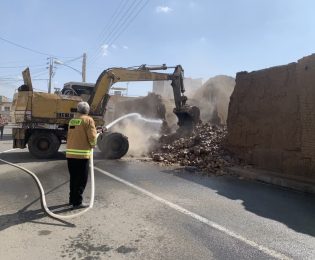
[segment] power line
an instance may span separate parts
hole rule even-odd
[[[16,76],[17,72],[16,74],[2,75],[0,75],[0,77],[18,77]]]
[[[83,58],[83,55],[79,55],[81,56],[74,58],[70,60],[68,60],[63,62],[64,64],[68,64],[80,59]]]
[[[11,41],[3,38],[1,36],[0,39],[1,40],[17,47],[30,51],[34,53],[35,53],[47,56],[51,56],[53,55],[49,54],[35,50],[21,45]]]
[[[145,7],[149,2],[149,0],[146,0],[142,6],[140,8],[136,14],[128,21],[126,20],[124,23],[125,27],[121,30],[120,31],[119,33],[117,30],[116,37],[108,44],[110,45],[114,43],[124,32],[137,17],[140,13]]]
[[[23,60],[7,61],[1,60],[0,65],[1,66],[6,67],[4,66],[11,67],[20,66],[21,64],[32,64],[34,62],[33,58],[32,60]],[[46,59],[42,58],[38,59],[41,61],[44,59],[45,61],[43,61],[46,65]],[[29,66],[29,65],[26,65],[28,66]],[[30,65],[31,66],[33,65]]]
[[[2,59],[1,64],[10,64],[14,63],[12,64],[18,63],[18,64],[22,63],[26,63],[30,61],[31,60],[26,60],[12,61],[3,61]]]
[[[20,80],[16,78],[2,77],[4,78],[0,77],[0,81],[9,81],[14,80],[12,81]]]
[[[39,67],[35,69],[32,71],[32,75],[44,72],[45,71],[46,73],[46,70],[47,72],[46,65]],[[18,73],[6,75],[0,75],[0,78],[13,78],[11,77],[15,78],[19,77],[20,72]]]
[[[34,78],[42,75],[47,74],[47,70],[44,71],[40,72],[39,72],[32,74],[32,78]]]
[[[106,39],[107,40],[102,43],[105,43],[108,39],[109,43],[108,46],[110,47],[120,36],[129,26],[139,14],[147,4],[148,4],[149,0],[146,0],[143,5],[139,8],[137,12],[136,11],[137,7],[140,5],[143,0],[141,0],[137,2],[137,0],[135,0],[129,7],[126,12],[124,12],[125,17],[113,27]],[[96,54],[91,61],[91,65],[96,62],[96,61],[99,57],[99,53],[101,49],[101,46]],[[110,39],[111,37],[112,36],[112,39]]]
[[[28,65],[12,66],[0,66],[1,69],[7,69],[22,68],[30,67],[32,68],[45,66],[45,64],[40,64],[42,65]]]
[[[35,50],[21,45],[12,41],[6,39],[2,37],[0,37],[0,41],[1,40],[8,43],[12,45],[29,51],[35,53],[42,55],[47,56],[57,57],[56,55],[54,55],[47,53]],[[71,57],[64,57],[62,58],[73,58]],[[63,57],[62,56],[57,56],[59,57]]]
[[[1,78],[0,76],[0,81],[4,81],[4,82],[8,81],[13,82],[11,81],[16,82],[23,81],[23,79],[13,78]],[[36,78],[32,78],[32,80],[47,80],[49,79]]]
[[[119,15],[117,15],[119,12],[120,8],[121,8],[123,3],[126,2],[125,6],[127,6],[127,3],[131,0],[121,0],[118,6],[111,17],[110,17],[109,21],[113,21],[108,24],[109,25],[104,26],[104,27],[101,32],[99,38],[101,41],[102,43],[102,39],[109,30],[111,26],[111,24],[115,23],[117,19],[118,16],[119,18]]]
[[[134,0],[134,1],[130,3],[131,0],[127,0],[127,1],[124,7],[121,11],[120,14],[115,17],[116,19],[110,24],[113,26],[108,27],[108,32],[107,36],[102,39],[93,57],[92,59],[91,57],[91,64],[95,62],[98,58],[99,53],[102,51],[102,45],[106,43],[108,41],[115,30],[119,29],[120,24],[121,26],[121,21],[128,15],[130,11],[132,11],[134,7],[138,0]],[[127,4],[131,3],[130,4],[130,5]]]
[[[37,68],[31,71],[32,73],[36,73],[47,70],[47,64],[45,64],[45,65],[39,68]]]
[[[116,16],[108,28],[108,32],[107,36],[102,38],[99,44],[95,53],[91,59],[91,63],[94,63],[98,57],[98,56],[102,49],[102,45],[106,43],[114,31],[120,26],[121,22],[126,15],[131,11],[135,4],[136,4],[137,0],[134,0],[129,6],[128,4],[133,0],[127,0],[125,5],[122,9],[119,15]]]
[[[113,28],[112,29],[108,36],[104,42],[104,43],[110,40],[112,36],[116,34],[118,30],[122,27],[126,20],[130,19],[129,18],[135,10],[138,7],[142,0],[141,0],[138,2],[135,0],[129,7],[123,15],[123,19],[120,19],[119,23]]]

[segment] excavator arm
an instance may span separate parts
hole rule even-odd
[[[179,120],[178,124],[180,127],[184,126],[188,128],[192,128],[193,124],[199,121],[200,113],[199,109],[196,107],[191,107],[186,104],[187,97],[183,95],[185,91],[183,81],[183,68],[179,65],[168,68],[166,65],[150,67],[143,65],[137,68],[111,68],[103,71],[97,80],[93,91],[90,97],[89,102],[91,109],[90,114],[94,116],[102,116],[104,115],[109,98],[109,91],[112,85],[118,82],[143,81],[159,81],[172,80],[171,84],[173,89],[175,105],[174,112],[177,116]],[[154,72],[157,70],[166,70],[170,68],[174,68],[174,73],[168,73]]]

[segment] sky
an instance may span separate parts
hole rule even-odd
[[[107,0],[56,0],[52,1],[44,0],[12,0],[0,2],[0,94],[12,98],[15,90],[22,84],[21,73],[24,68],[30,67],[34,89],[47,91],[48,75],[47,63],[52,56],[56,62],[51,87],[62,88],[64,83],[71,81],[81,81],[82,61],[82,54],[87,52],[87,82],[94,83],[102,71],[110,67],[126,67],[144,64],[155,65],[166,64],[170,66],[180,64],[184,67],[186,77],[207,79],[216,75],[228,75],[234,77],[238,71],[251,71],[294,62],[303,57],[314,53],[315,44],[315,1],[311,0]],[[128,94],[134,96],[146,95],[151,89],[151,83],[133,83],[128,86]],[[119,83],[121,87],[125,87],[127,83]]]

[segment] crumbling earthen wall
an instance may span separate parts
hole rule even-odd
[[[227,147],[233,152],[248,163],[260,168],[279,172],[283,174],[306,179],[315,179],[315,55],[311,55],[291,64],[248,73],[243,71],[237,74],[235,88],[230,100],[227,124],[228,130]]]
[[[194,89],[190,89],[186,94],[188,98],[188,104],[198,106],[201,112],[201,120],[205,122],[210,122],[214,124],[221,124],[226,125],[227,116],[228,112],[228,106],[231,93],[232,94],[235,84],[235,79],[231,77],[223,75],[219,75],[208,79],[200,88]]]

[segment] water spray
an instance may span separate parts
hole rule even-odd
[[[141,114],[137,113],[129,113],[129,114],[122,116],[110,123],[106,126],[107,129],[111,128],[114,125],[124,119],[131,117],[136,117],[136,118],[149,123],[162,124],[163,121],[160,119],[149,119],[141,116]]]
[[[50,217],[61,220],[65,220],[77,217],[85,213],[92,208],[94,204],[95,190],[94,170],[93,149],[91,149],[91,156],[89,160],[90,171],[91,179],[91,190],[90,201],[89,206],[85,209],[77,213],[69,215],[62,215],[53,213],[48,207],[46,201],[45,192],[42,186],[40,181],[36,175],[36,174],[29,170],[21,166],[7,161],[0,158],[0,161],[6,164],[10,165],[19,169],[25,172],[31,176],[35,182],[40,193],[41,199],[41,203],[44,210]],[[130,113],[119,118],[112,122],[105,127],[108,129],[114,125],[124,119],[130,117],[135,117],[138,119],[151,123],[156,123],[160,124],[163,121],[159,119],[148,119],[143,117],[138,113]],[[16,149],[11,149],[5,152],[8,152]],[[0,154],[5,153],[4,152],[0,152]]]

